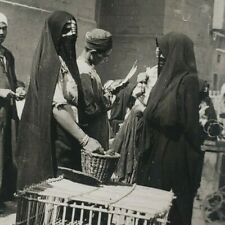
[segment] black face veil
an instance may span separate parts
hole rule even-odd
[[[78,67],[76,61],[76,51],[75,46],[77,38],[77,23],[75,18],[70,14],[63,11],[58,11],[54,13],[53,13],[48,22],[49,28],[52,38],[57,54],[61,56],[68,68],[72,76],[75,80],[77,84],[78,88],[78,95],[79,115],[82,110],[84,104],[83,101],[83,94],[82,90],[80,77]],[[75,21],[76,27],[76,34],[73,34],[69,36],[62,36],[66,29],[66,24],[71,20]]]
[[[62,37],[63,32],[68,21],[72,20],[76,21],[74,17],[68,13],[62,11],[58,11],[54,13],[53,13],[51,17],[49,18],[48,23],[49,29],[57,54],[60,55],[66,64],[72,75],[75,80],[79,82],[77,83],[80,84],[79,77],[79,73],[78,68],[76,62],[76,54],[75,45],[77,37],[77,34],[76,34],[69,36]]]

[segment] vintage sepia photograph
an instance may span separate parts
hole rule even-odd
[[[0,0],[0,225],[225,225],[225,0]]]

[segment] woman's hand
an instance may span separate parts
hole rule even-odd
[[[0,97],[4,98],[9,97],[16,97],[16,93],[9,89],[0,89]]]
[[[104,151],[101,145],[97,140],[90,137],[89,138],[87,143],[84,147],[83,145],[83,149],[87,151],[93,153],[91,152],[95,153],[94,152],[102,154],[104,154]]]

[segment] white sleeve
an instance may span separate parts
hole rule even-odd
[[[53,99],[52,105],[57,107],[60,106],[67,104],[67,100],[64,97],[63,93],[62,84],[60,80],[61,74],[59,74],[59,78],[56,85],[54,94]]]

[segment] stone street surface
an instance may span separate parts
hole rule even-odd
[[[11,225],[15,224],[16,212],[16,203],[12,201],[8,202],[6,202],[6,209],[4,214],[0,214],[0,225]]]

